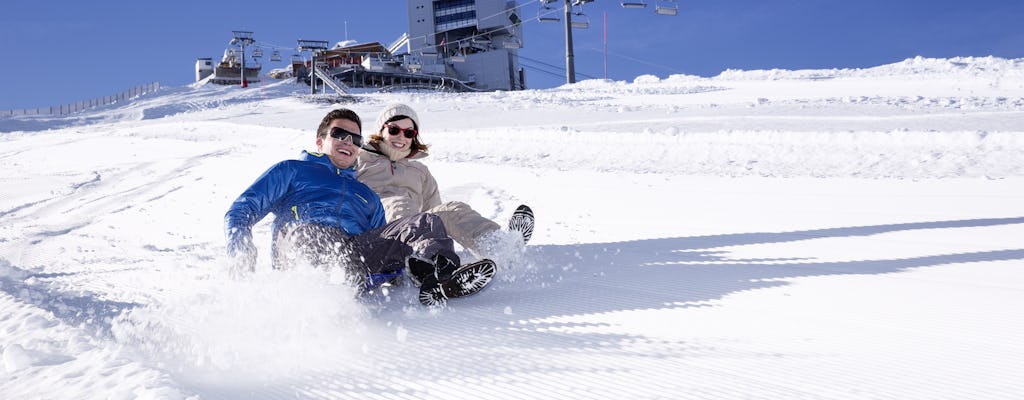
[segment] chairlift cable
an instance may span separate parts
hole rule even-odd
[[[685,72],[674,67],[667,66],[658,64],[644,60],[625,55],[612,52],[608,52],[608,54],[632,61],[663,69],[670,72],[678,74],[685,74]],[[593,51],[598,52],[604,52],[604,50],[592,47],[585,47],[584,49]]]
[[[564,67],[546,63],[546,62],[534,59],[520,55],[519,57],[528,61],[529,62],[537,63],[561,71],[559,75],[564,77],[565,68]],[[581,72],[577,72],[577,74],[589,79],[597,79],[596,77]]]

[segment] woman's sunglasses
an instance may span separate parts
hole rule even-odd
[[[356,133],[337,127],[334,127],[329,131],[329,135],[333,138],[337,140],[343,140],[350,136],[352,142],[356,147],[360,147],[362,143],[362,137],[360,134]]]
[[[390,124],[385,124],[384,126],[387,130],[388,134],[393,136],[402,133],[407,138],[411,139],[417,136],[418,132],[415,128],[402,128],[398,126]]]

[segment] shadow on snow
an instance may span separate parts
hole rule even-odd
[[[564,282],[548,285],[552,289],[531,291],[530,298],[547,306],[536,308],[536,315],[518,315],[519,319],[628,310],[671,307],[719,299],[731,293],[786,284],[777,279],[842,274],[878,274],[898,272],[911,268],[963,263],[1024,259],[1024,249],[955,253],[907,258],[817,262],[803,258],[737,259],[723,257],[723,251],[713,250],[725,247],[789,242],[846,237],[861,237],[900,231],[963,228],[1023,224],[1024,217],[1014,217],[896,224],[869,226],[832,228],[787,232],[765,232],[641,240],[627,242],[537,246],[530,249],[537,264],[549,266],[547,270],[538,271],[541,276],[555,272]],[[570,288],[576,296],[565,296],[563,288]]]

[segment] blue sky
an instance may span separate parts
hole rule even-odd
[[[857,68],[887,64],[916,56],[935,57],[975,56],[1024,57],[1024,0],[858,0],[700,0],[676,1],[680,9],[678,17],[655,16],[651,7],[644,10],[621,9],[618,0],[596,0],[584,9],[592,28],[574,31],[577,80],[605,77],[601,16],[607,15],[608,39],[607,51],[608,79],[629,80],[646,73],[664,77],[677,73],[712,76],[726,69],[756,69]],[[196,57],[220,58],[234,30],[253,30],[258,41],[294,49],[297,38],[336,41],[348,39],[389,43],[407,30],[406,0],[259,2],[214,2],[189,0],[156,2],[114,0],[92,2],[62,1],[7,1],[0,13],[0,74],[5,80],[0,98],[0,109],[45,107],[110,95],[137,85],[157,81],[166,86],[180,86],[193,82]],[[554,87],[564,83],[564,43],[561,25],[528,21],[524,26],[523,64],[528,66],[527,83],[530,88]],[[520,0],[524,21],[537,16],[537,2]],[[284,66],[293,50],[282,50],[285,62],[273,64],[264,56],[265,69]]]

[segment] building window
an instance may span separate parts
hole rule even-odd
[[[435,0],[433,3],[434,10],[438,11],[449,8],[466,7],[470,7],[475,6],[476,0]]]
[[[475,20],[476,16],[475,10],[466,11],[447,15],[435,16],[434,20],[436,25],[439,25],[451,23],[459,21],[471,20]]]

